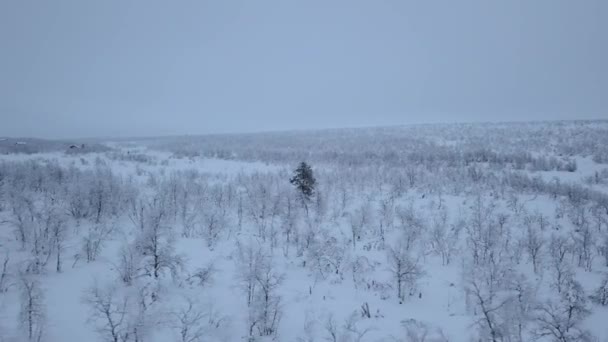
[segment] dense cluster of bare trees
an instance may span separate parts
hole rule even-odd
[[[82,298],[90,310],[91,321],[101,340],[118,342],[143,341],[157,326],[169,327],[182,342],[202,341],[228,324],[223,315],[189,298],[167,312],[163,303],[170,302],[169,286],[204,291],[218,271],[211,260],[190,260],[177,248],[182,240],[202,239],[201,249],[233,248],[234,277],[240,286],[247,329],[240,334],[252,341],[260,339],[280,340],[281,322],[285,314],[283,288],[289,267],[298,267],[313,280],[301,286],[312,296],[315,283],[325,282],[376,294],[383,300],[408,306],[408,302],[435,295],[419,284],[433,273],[428,266],[435,260],[442,267],[460,267],[461,280],[453,284],[461,293],[480,340],[512,342],[537,339],[551,341],[584,341],[592,338],[583,323],[594,306],[608,306],[608,277],[587,294],[577,279],[579,272],[605,272],[608,265],[608,196],[593,188],[593,180],[584,184],[537,178],[531,170],[576,171],[575,160],[567,156],[540,157],[536,154],[473,148],[459,150],[415,137],[400,139],[414,146],[408,153],[385,148],[373,153],[369,149],[331,153],[320,148],[309,156],[323,165],[315,169],[313,181],[299,179],[314,170],[308,166],[294,178],[289,170],[217,176],[194,170],[173,171],[157,167],[155,159],[137,155],[130,157],[113,151],[111,156],[68,166],[45,160],[0,162],[0,224],[10,229],[17,249],[11,250],[0,244],[0,292],[21,291],[20,328],[29,341],[43,341],[46,327],[43,275],[98,262],[109,262],[116,277],[115,283],[93,285]],[[372,331],[367,324],[374,314],[368,308],[345,320],[328,315],[321,324],[327,340],[362,340]],[[431,328],[420,322],[410,322],[405,333],[410,340],[420,340]],[[251,157],[271,161],[287,152],[262,148]],[[110,163],[137,164],[136,172],[126,176],[112,169]],[[539,199],[548,204],[541,208],[529,204]],[[119,244],[118,252],[107,253],[108,246]],[[352,134],[345,132],[338,145],[345,143]],[[580,142],[591,153],[601,153]],[[300,157],[298,149],[287,160]],[[447,128],[447,137],[458,134]],[[386,138],[395,139],[393,131]]]

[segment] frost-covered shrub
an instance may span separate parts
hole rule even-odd
[[[600,285],[595,291],[591,297],[591,300],[595,303],[604,306],[608,306],[608,274],[602,281]]]

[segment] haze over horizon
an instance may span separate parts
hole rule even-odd
[[[597,119],[608,118],[608,2],[597,0],[581,2],[558,0],[491,2],[479,0],[419,2],[409,1],[253,1],[189,1],[168,3],[160,1],[121,1],[85,2],[74,0],[46,2],[7,0],[0,3],[0,136],[53,138],[153,136],[399,125],[417,123]]]

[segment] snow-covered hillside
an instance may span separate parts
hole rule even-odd
[[[56,152],[0,154],[0,342],[13,341],[321,341],[608,341],[608,121],[427,125],[381,128],[105,141],[106,148],[78,153]],[[300,160],[311,163],[316,181],[312,197],[304,196],[290,181]]]

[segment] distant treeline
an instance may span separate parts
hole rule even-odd
[[[111,149],[104,145],[97,143],[89,143],[55,140],[51,140],[28,138],[0,138],[0,154],[30,154],[56,152],[63,152],[75,154],[78,153],[101,152],[109,151]]]
[[[545,171],[575,171],[577,167],[573,155],[591,157],[598,163],[608,163],[608,121],[581,121],[559,122],[480,124],[418,125],[381,128],[343,129],[245,134],[175,137],[144,141],[148,146],[171,152],[178,157],[193,157],[197,156],[278,163],[306,160],[317,163],[337,163],[344,166],[352,166],[381,163],[393,166],[402,166],[410,163],[455,165],[459,164],[486,163],[491,166],[508,167],[518,170]]]

